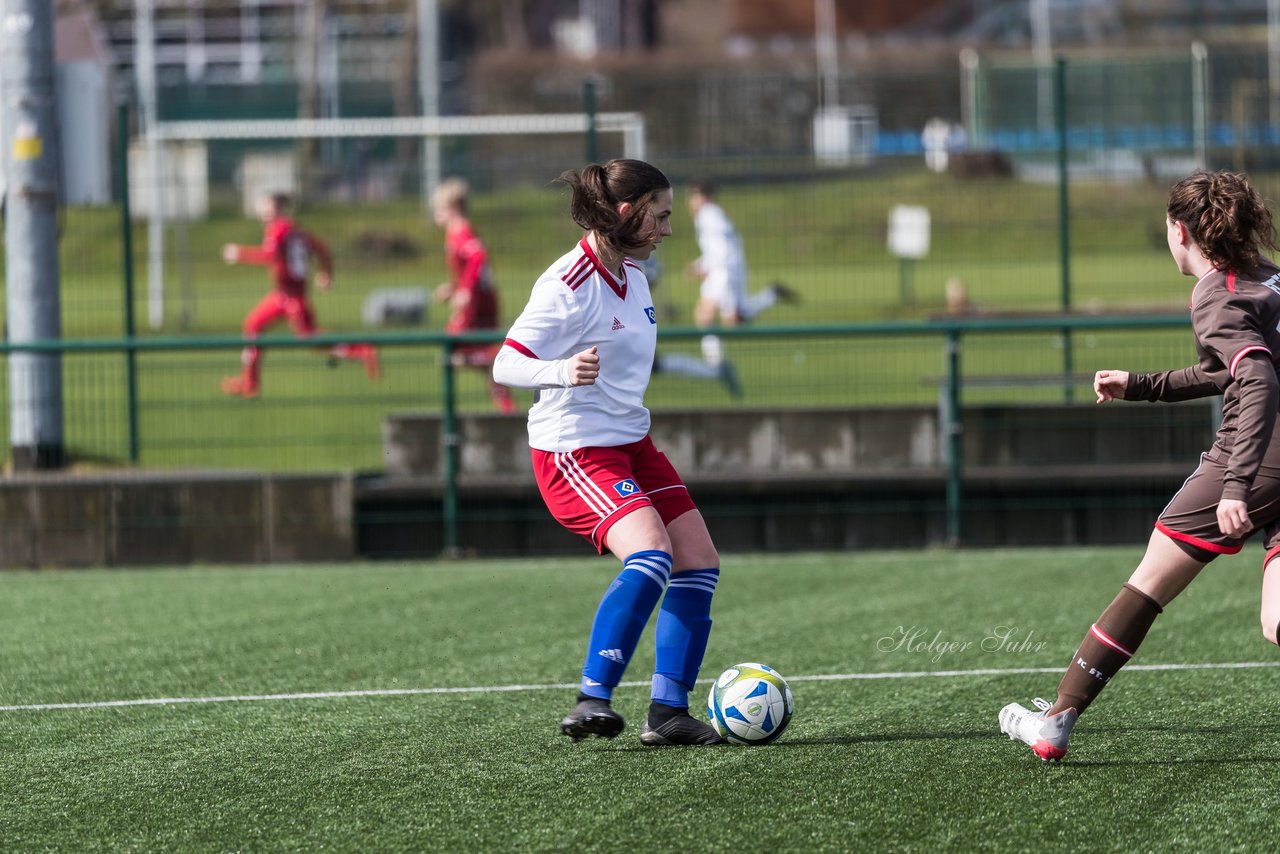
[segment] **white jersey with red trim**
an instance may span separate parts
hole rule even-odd
[[[528,420],[529,441],[532,448],[550,452],[564,452],[583,447],[611,447],[638,441],[649,433],[650,414],[642,401],[649,382],[656,346],[656,317],[646,277],[634,262],[626,260],[621,280],[603,267],[585,238],[557,261],[536,281],[528,303],[511,328],[495,366],[495,379],[508,385],[522,376],[546,376],[548,371],[511,370],[514,353],[541,362],[562,361],[595,345],[600,359],[600,372],[593,386],[566,387],[562,373],[551,373],[560,379],[557,388],[538,381],[529,384],[541,388]]]

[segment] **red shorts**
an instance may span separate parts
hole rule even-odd
[[[550,512],[566,528],[587,538],[600,553],[605,553],[607,534],[612,525],[629,513],[644,507],[653,507],[666,525],[696,507],[686,487],[666,456],[656,448],[647,436],[636,442],[614,447],[588,447],[566,452],[550,452],[532,449],[532,460],[536,482]]]
[[[317,330],[314,314],[305,296],[296,296],[273,290],[250,311],[243,324],[244,333],[249,336],[256,336],[268,327],[282,319],[287,319],[294,332],[299,335],[314,334]]]

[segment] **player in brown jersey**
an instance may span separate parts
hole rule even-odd
[[[1010,703],[998,713],[1002,731],[1012,739],[1025,741],[1042,760],[1059,760],[1066,754],[1071,731],[1077,719],[1135,652],[1158,614],[1218,555],[1238,553],[1245,540],[1261,529],[1267,550],[1263,562],[1261,621],[1264,638],[1275,644],[1280,625],[1280,561],[1268,574],[1267,566],[1280,552],[1280,442],[1272,442],[1280,399],[1280,268],[1260,255],[1259,248],[1278,249],[1270,212],[1242,174],[1198,172],[1172,187],[1166,211],[1167,244],[1181,274],[1197,277],[1189,305],[1199,363],[1183,369],[1146,374],[1107,369],[1096,373],[1094,383],[1098,404],[1113,400],[1178,401],[1222,394],[1223,418],[1211,449],[1160,515],[1141,562],[1116,597],[1087,632],[1059,684],[1055,703],[1036,699],[1037,711]]]

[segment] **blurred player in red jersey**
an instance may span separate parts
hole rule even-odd
[[[308,276],[312,258],[316,259],[319,268],[315,274],[315,285],[326,292],[332,285],[333,271],[332,258],[325,244],[313,235],[300,227],[289,216],[290,196],[274,192],[264,197],[258,204],[259,218],[266,224],[261,246],[226,244],[222,250],[223,259],[229,264],[254,264],[270,267],[273,290],[256,305],[245,318],[243,329],[245,337],[253,338],[282,319],[286,319],[297,335],[306,336],[318,332],[314,311],[307,297]],[[224,393],[250,398],[260,394],[261,347],[249,346],[243,350],[241,375],[223,378],[221,386]],[[376,348],[367,344],[339,344],[330,349],[330,359],[348,359],[362,361],[371,380],[378,378],[379,368]]]
[[[442,182],[433,194],[432,203],[434,223],[445,231],[445,253],[450,279],[435,288],[435,301],[450,304],[451,313],[444,331],[456,334],[470,331],[496,329],[498,325],[498,301],[491,275],[486,248],[474,232],[467,217],[468,185],[461,179],[451,178]],[[488,370],[492,365],[500,344],[461,344],[454,348],[454,364]],[[496,407],[504,414],[514,414],[516,407],[510,389],[491,379],[491,396]]]

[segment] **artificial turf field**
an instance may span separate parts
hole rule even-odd
[[[1052,694],[1060,669],[1141,554],[1134,548],[726,556],[703,677],[741,660],[763,660],[791,678],[798,712],[782,739],[768,747],[642,748],[635,736],[648,691],[635,683],[619,690],[615,704],[630,722],[618,740],[569,743],[555,725],[570,704],[591,613],[616,568],[610,559],[0,573],[0,757],[4,781],[0,847],[7,851],[440,850],[1264,850],[1273,848],[1280,746],[1274,697],[1280,656],[1256,628],[1260,549],[1217,562],[1157,621],[1140,653],[1079,724],[1068,760],[1051,767],[999,734],[995,714],[1005,702]],[[44,704],[235,697],[230,700],[33,709]],[[628,677],[646,680],[653,661],[648,631]]]

